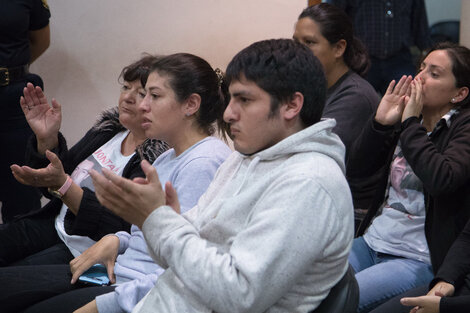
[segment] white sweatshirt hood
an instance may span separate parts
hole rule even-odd
[[[271,161],[291,156],[295,154],[317,152],[330,157],[337,162],[344,175],[346,170],[344,158],[345,156],[345,149],[344,145],[338,136],[331,131],[336,125],[335,119],[322,119],[321,121],[294,134],[288,137],[274,145],[266,149],[251,155],[245,155],[237,152],[240,158],[245,158],[239,164],[250,162],[246,174],[249,175],[254,172],[256,167],[260,161]],[[245,177],[235,193],[238,194],[245,182],[247,177]]]
[[[336,134],[332,133],[332,129],[336,126],[336,121],[333,119],[323,119],[323,120],[288,137],[273,146],[269,148],[247,157],[257,158],[260,160],[272,160],[298,153],[307,152],[318,152],[331,157],[336,161],[345,174],[345,165],[344,163],[345,149],[340,139]],[[315,137],[315,141],[308,139]]]
[[[252,155],[245,155],[235,152],[222,164],[209,187],[196,206],[181,216],[168,206],[161,206],[149,216],[142,228],[151,254],[157,263],[168,268],[159,278],[154,288],[134,311],[139,313],[162,312],[268,312],[272,313],[309,312],[315,308],[344,274],[348,265],[348,255],[353,236],[353,211],[351,195],[344,174],[345,170],[344,159],[345,149],[338,136],[331,131],[337,122],[331,119],[322,121],[288,137],[271,147]]]

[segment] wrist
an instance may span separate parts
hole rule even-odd
[[[56,136],[51,136],[47,138],[40,138],[36,137],[37,143],[37,149],[38,153],[43,154],[45,154],[46,149],[47,150],[51,150],[58,146],[58,135],[54,135]]]
[[[417,113],[413,113],[403,114],[401,121],[403,122],[408,119],[412,117],[414,117],[419,118],[420,114],[416,112]]]
[[[383,126],[391,126],[395,124],[395,123],[392,122],[387,120],[388,119],[384,119],[376,115],[374,118],[374,121],[379,124]]]
[[[66,175],[65,181],[64,181],[62,185],[57,188],[58,187],[52,187],[48,188],[48,192],[52,194],[54,196],[60,199],[63,197],[70,188],[73,183],[73,181],[69,175]]]

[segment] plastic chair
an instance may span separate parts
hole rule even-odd
[[[442,21],[432,25],[430,28],[430,34],[433,44],[440,42],[449,41],[455,43],[459,43],[460,25],[460,21]]]
[[[328,295],[321,303],[319,307],[310,313],[356,313],[359,301],[359,288],[358,284],[356,280],[354,271],[350,265],[347,271],[343,277],[330,291]]]

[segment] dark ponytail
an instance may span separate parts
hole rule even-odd
[[[361,76],[365,76],[370,66],[370,62],[366,48],[358,38],[353,35],[353,27],[352,22],[348,15],[339,8],[331,4],[325,3],[321,3],[317,5],[309,7],[303,10],[298,19],[309,17],[309,18],[319,25],[320,30],[323,36],[332,44],[336,43],[343,38],[347,43],[343,58],[346,65],[352,70]]]

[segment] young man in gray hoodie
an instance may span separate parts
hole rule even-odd
[[[226,76],[231,96],[231,100],[224,114],[225,121],[230,124],[231,136],[236,151],[222,164],[209,187],[196,206],[180,216],[177,194],[168,182],[162,189],[155,168],[143,161],[142,167],[147,176],[146,183],[128,181],[103,169],[104,176],[91,172],[98,197],[105,206],[142,229],[152,258],[166,270],[158,279],[156,285],[136,307],[133,312],[308,312],[316,308],[347,270],[348,264],[347,258],[353,236],[353,210],[351,197],[345,177],[344,146],[332,130],[335,125],[335,120],[320,120],[325,100],[326,83],[321,65],[308,48],[286,39],[257,42],[238,53],[228,65]]]

